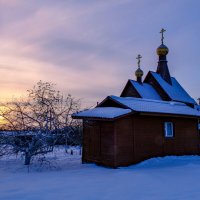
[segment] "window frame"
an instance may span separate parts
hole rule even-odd
[[[164,122],[164,130],[165,138],[173,138],[174,136],[174,126],[173,122],[169,122],[168,120],[168,122]],[[169,125],[168,127],[169,123],[171,127],[171,134],[169,134],[169,128],[168,130]]]

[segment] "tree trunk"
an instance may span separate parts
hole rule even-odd
[[[24,165],[30,165],[31,157],[29,153],[25,153],[25,160]]]

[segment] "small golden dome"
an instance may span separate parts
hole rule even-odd
[[[167,55],[169,51],[168,47],[163,44],[162,44],[157,48],[157,52],[158,56],[166,56]]]
[[[143,72],[139,67],[135,72],[135,76],[138,77],[142,77],[143,76]]]

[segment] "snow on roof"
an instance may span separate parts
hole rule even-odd
[[[147,99],[128,97],[124,97],[110,96],[110,98],[119,103],[124,105],[128,108],[132,109],[133,111],[144,112],[157,113],[174,114],[183,115],[196,116],[200,116],[200,112],[197,110],[190,107],[183,103],[170,101],[164,101]]]
[[[90,117],[101,118],[105,118],[110,119],[118,117],[122,115],[128,114],[129,113],[133,111],[131,109],[127,109],[112,107],[98,107],[93,109],[82,111],[72,115],[72,117]]]
[[[168,95],[171,99],[175,101],[179,101],[189,103],[196,104],[195,100],[192,98],[190,96],[182,87],[174,77],[171,77],[172,85],[171,85],[164,80],[160,75],[160,74],[154,72],[150,72],[157,81],[162,88]]]
[[[131,80],[130,81],[131,83],[138,92],[142,98],[151,99],[161,100],[161,98],[154,88],[149,84],[147,83],[138,83],[137,81]]]
[[[195,110],[196,108],[199,112],[200,110],[200,105],[195,105]]]

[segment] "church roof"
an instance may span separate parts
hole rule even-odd
[[[200,110],[200,105],[195,105],[195,110],[196,108],[199,112]]]
[[[161,87],[171,99],[171,100],[176,101],[183,102],[187,103],[196,104],[195,100],[192,98],[190,96],[183,88],[174,77],[171,77],[171,79],[172,85],[171,85],[164,80],[161,76],[161,75],[155,72],[150,72],[155,79]]]
[[[137,91],[140,95],[142,99],[143,98],[150,99],[161,100],[161,98],[157,92],[150,84],[146,83],[138,83],[138,82],[133,80],[129,80],[133,86]]]
[[[138,68],[135,74],[137,78],[137,81],[132,80],[128,80],[126,85],[121,94],[121,97],[113,96],[109,96],[95,108],[90,110],[83,111],[73,115],[73,117],[82,118],[106,118],[111,119],[123,116],[132,113],[149,113],[153,114],[157,113],[161,115],[174,115],[200,117],[200,108],[195,101],[184,89],[178,82],[175,78],[170,75],[167,62],[167,55],[169,50],[163,43],[163,35],[164,29],[162,29],[162,38],[161,40],[162,44],[157,48],[157,52],[159,59],[157,68],[156,72],[149,71],[143,83],[142,78],[143,72],[140,68],[140,61],[141,55],[138,55]]]
[[[128,97],[108,96],[103,102],[98,105],[100,106],[93,109],[82,111],[72,115],[72,117],[77,118],[98,118],[113,119],[119,117],[121,117],[128,114],[133,113],[139,112],[140,113],[148,113],[174,115],[200,117],[200,112],[196,109],[190,107],[183,103],[171,101],[168,101],[156,100],[140,98]],[[110,107],[106,107],[106,104],[105,104],[107,100],[111,100],[114,102],[120,104],[118,105],[125,108]]]
[[[157,113],[170,114],[180,115],[197,116],[199,117],[200,116],[200,112],[195,109],[192,108],[183,103],[171,101],[154,100],[148,99],[139,98],[129,97],[124,97],[110,96],[111,99],[120,104],[125,106],[125,107],[137,112]]]

